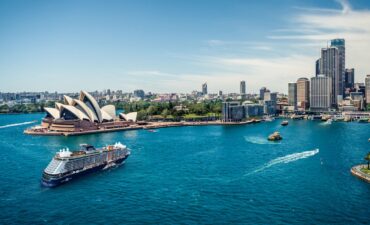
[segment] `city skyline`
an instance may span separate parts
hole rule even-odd
[[[21,2],[2,2],[0,9],[1,32],[0,75],[1,79],[0,92],[35,91],[48,91],[69,92],[78,91],[83,83],[90,91],[106,89],[132,91],[138,89],[160,93],[182,92],[189,93],[193,90],[199,90],[199,85],[207,81],[209,93],[216,93],[220,90],[226,93],[238,93],[240,81],[246,80],[248,93],[257,93],[263,85],[274,91],[288,94],[287,83],[296,81],[300,77],[315,77],[315,62],[320,56],[321,48],[325,48],[331,39],[342,38],[346,40],[346,68],[356,68],[355,82],[364,82],[366,75],[370,73],[369,57],[370,21],[369,3],[365,1],[340,1],[316,2],[284,1],[274,6],[275,12],[264,14],[271,2],[263,3],[234,1],[229,4],[211,2],[215,9],[209,10],[210,2],[165,3],[161,2],[111,2],[103,7],[102,3],[91,1],[52,3],[44,1],[38,1],[33,3]]]

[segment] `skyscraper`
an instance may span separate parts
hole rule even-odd
[[[267,90],[267,88],[266,87],[262,87],[260,90],[260,100],[264,100],[264,95]]]
[[[202,93],[203,95],[207,95],[208,93],[207,87],[207,83],[203,83],[205,84],[202,84]]]
[[[350,68],[352,69],[345,69],[345,88],[348,88],[353,89],[354,87],[354,68]]]
[[[366,97],[365,95],[366,101],[366,108],[369,109],[370,107],[370,75],[367,75],[365,79],[365,91]]]
[[[332,92],[332,97],[331,102],[332,106],[336,108],[338,95],[341,95],[339,81],[340,72],[339,69],[339,53],[337,48],[335,47],[332,47],[328,48],[323,48],[321,51],[321,57],[320,72],[326,76],[331,78],[332,86],[331,84]]]
[[[145,92],[142,90],[134,90],[134,96],[139,98],[144,99],[145,95]]]
[[[344,84],[345,78],[345,40],[343,39],[335,39],[331,40],[331,47],[336,47],[338,50],[339,62],[338,67],[339,72],[338,79],[338,86],[339,90],[338,91],[338,95],[340,95],[344,96],[345,88]]]
[[[325,75],[319,75],[311,78],[310,99],[310,110],[314,112],[324,112],[329,111],[332,105],[331,103],[332,97],[332,89],[331,85],[332,85],[331,77],[329,77]]]
[[[293,108],[296,109],[297,103],[297,83],[289,83],[288,86],[288,104],[295,107]]]
[[[315,76],[319,75],[320,74],[320,70],[321,58],[320,58],[316,60],[315,67]]]
[[[246,85],[245,81],[241,81],[240,84],[240,93],[241,95],[245,95],[246,93]]]
[[[299,78],[297,81],[297,103],[298,109],[305,111],[305,110],[309,108],[309,101],[310,87],[309,80],[306,78]]]

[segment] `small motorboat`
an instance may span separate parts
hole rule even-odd
[[[324,124],[330,125],[331,123],[332,125],[332,119],[329,119],[325,121]]]
[[[268,136],[268,140],[271,141],[277,141],[282,140],[282,138],[279,132],[274,132],[274,133]]]
[[[150,132],[157,132],[157,131],[153,129],[150,129],[146,131]]]
[[[281,123],[282,126],[286,126],[290,123],[286,120],[285,120]]]

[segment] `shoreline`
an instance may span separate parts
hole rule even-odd
[[[370,175],[363,173],[360,169],[364,167],[368,167],[367,166],[366,164],[358,164],[360,165],[353,166],[350,171],[352,175],[360,179],[369,183],[370,183]]]
[[[91,134],[102,133],[122,131],[131,130],[152,129],[165,128],[174,127],[197,126],[212,126],[210,125],[219,126],[225,126],[244,125],[248,124],[259,123],[264,120],[249,120],[251,121],[235,122],[222,122],[218,121],[196,122],[151,122],[145,125],[131,125],[133,126],[115,128],[98,130],[81,131],[77,132],[69,132],[47,131],[43,130],[43,131],[32,130],[32,128],[24,130],[24,133],[29,135],[42,136],[74,136]]]

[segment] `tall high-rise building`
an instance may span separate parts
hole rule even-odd
[[[207,83],[203,83],[205,84],[202,84],[202,93],[203,95],[207,95],[208,93]]]
[[[350,68],[352,69],[345,69],[345,88],[348,88],[353,89],[354,87],[354,77],[355,75],[354,68]]]
[[[263,100],[266,101],[270,101],[271,99],[271,92],[268,90],[267,89],[264,93]]]
[[[241,95],[245,95],[246,93],[246,85],[245,81],[241,81],[240,84],[240,93]]]
[[[331,47],[327,48],[323,48],[321,51],[321,57],[320,72],[326,76],[331,78],[332,86],[331,84],[332,92],[332,97],[331,102],[332,106],[336,108],[337,106],[337,100],[339,95],[341,95],[339,81],[340,72],[339,69],[339,53],[337,48],[335,47]]]
[[[134,90],[134,96],[139,98],[144,99],[145,95],[145,92],[142,90]]]
[[[331,77],[329,77],[325,75],[319,75],[311,78],[310,99],[310,110],[314,112],[324,112],[329,111],[332,105],[331,103],[332,97],[332,84]]]
[[[320,58],[316,60],[315,67],[315,74],[316,76],[320,74],[320,70],[321,58]]]
[[[299,78],[297,81],[297,103],[298,109],[303,110],[303,111],[309,108],[310,89],[310,84],[308,79],[306,78]]]
[[[297,104],[297,83],[289,83],[288,86],[288,104],[295,107],[293,108],[296,108]]]
[[[336,47],[338,50],[339,61],[338,68],[339,72],[338,81],[339,86],[338,95],[344,96],[345,88],[344,84],[345,78],[345,40],[343,39],[334,39],[332,40],[331,41],[331,47]]]
[[[264,95],[267,90],[267,88],[266,87],[262,87],[260,90],[260,100],[264,100]]]
[[[370,75],[367,75],[365,79],[365,92],[366,96],[365,94],[366,102],[366,108],[369,109],[370,105]]]

